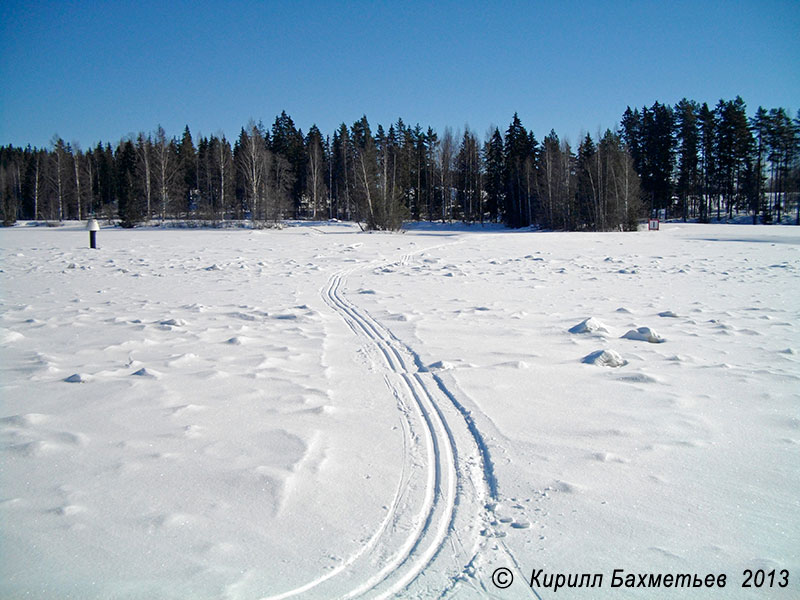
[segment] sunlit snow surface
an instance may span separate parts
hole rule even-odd
[[[0,598],[321,598],[376,597],[531,598],[530,573],[604,573],[604,590],[559,590],[558,597],[678,597],[675,590],[610,590],[611,572],[728,574],[730,598],[793,598],[800,592],[800,232],[793,227],[668,225],[657,232],[590,234],[511,232],[495,229],[418,227],[401,234],[366,234],[347,224],[316,224],[261,231],[101,230],[96,251],[88,248],[88,235],[78,224],[61,228],[20,226],[0,231]],[[742,570],[788,569],[793,577],[787,590],[741,590]],[[509,567],[517,579],[506,591],[493,588],[490,575],[497,567]],[[692,590],[692,597],[719,597],[720,591]]]

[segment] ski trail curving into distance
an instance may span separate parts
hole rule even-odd
[[[367,346],[377,350],[377,368],[383,371],[387,387],[395,399],[403,423],[404,451],[401,476],[386,516],[365,544],[355,553],[330,572],[302,586],[264,600],[283,600],[313,591],[321,597],[336,597],[342,600],[365,597],[383,599],[428,583],[443,588],[442,598],[465,586],[482,595],[493,592],[484,582],[489,576],[482,569],[487,559],[481,554],[491,554],[494,559],[510,559],[519,572],[519,564],[502,541],[488,537],[489,507],[498,499],[497,486],[489,449],[470,412],[448,389],[441,378],[425,369],[418,354],[362,309],[347,299],[344,292],[348,275],[356,271],[375,266],[375,262],[334,273],[320,292],[325,303],[345,321],[351,331]],[[405,255],[399,260],[380,263],[406,265],[413,256],[448,244],[441,244]],[[348,584],[339,580],[347,575]],[[432,583],[424,580],[433,576]]]

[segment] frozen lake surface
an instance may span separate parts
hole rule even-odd
[[[727,590],[691,590],[692,597],[793,598],[800,589],[800,228],[666,224],[659,233],[539,233],[422,226],[400,234],[367,234],[342,222],[273,230],[101,230],[94,252],[82,227],[0,229],[0,597],[201,599],[445,597],[549,598],[553,590],[529,588],[530,573],[604,573],[603,589],[559,590],[558,597],[679,598],[678,589],[610,589],[611,573],[727,573]],[[788,589],[741,589],[744,569],[790,570]],[[509,567],[516,581],[505,591],[493,587],[492,572]]]

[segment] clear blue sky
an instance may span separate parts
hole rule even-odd
[[[179,136],[187,123],[194,136],[223,132],[232,140],[251,117],[268,125],[284,109],[305,132],[315,122],[326,135],[343,121],[349,125],[366,113],[373,128],[404,118],[407,123],[458,130],[467,124],[483,138],[491,124],[506,128],[515,110],[540,140],[551,128],[574,143],[580,134],[616,126],[626,105],[640,106],[659,101],[672,104],[684,97],[711,104],[741,94],[751,115],[757,106],[800,109],[800,5],[797,1],[571,2],[560,0],[521,2],[195,2],[138,0],[134,2],[3,0],[0,4],[0,144],[47,146],[54,134],[85,147],[163,125],[169,136]]]

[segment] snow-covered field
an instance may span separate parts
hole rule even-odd
[[[420,227],[401,234],[366,234],[347,224],[320,224],[269,231],[101,230],[98,250],[88,250],[88,234],[77,224],[59,229],[20,227],[0,231],[0,520],[0,598],[189,599],[445,597],[460,598],[798,598],[800,583],[800,228],[669,224],[658,232],[582,234]],[[630,573],[727,573],[726,589],[611,589],[614,568]],[[603,573],[602,589],[529,589],[532,571],[548,574]],[[777,570],[773,588],[741,589],[744,569]],[[491,573],[505,566],[516,579],[506,590],[494,587]],[[780,570],[789,571],[789,587],[779,589]]]

